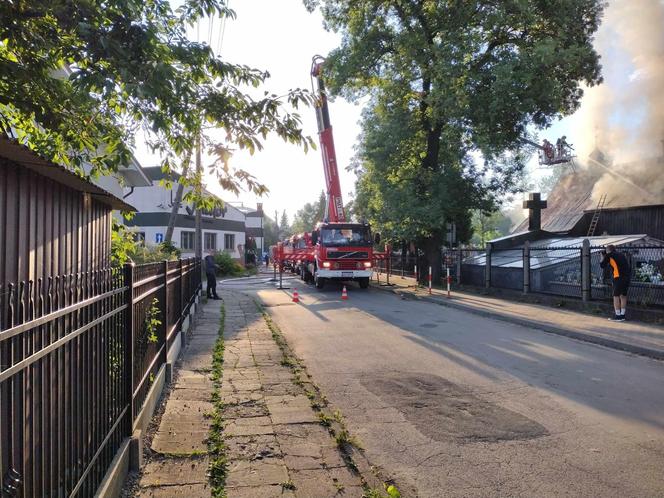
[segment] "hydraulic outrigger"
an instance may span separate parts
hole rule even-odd
[[[326,186],[326,204],[324,220],[318,223],[312,233],[300,234],[276,245],[272,251],[273,261],[282,272],[284,267],[289,267],[298,273],[305,282],[313,281],[318,289],[323,288],[326,282],[331,280],[344,281],[357,281],[361,288],[367,288],[373,272],[374,261],[387,258],[389,250],[383,253],[374,251],[373,246],[380,243],[379,233],[372,237],[370,226],[366,223],[352,223],[347,220],[342,197],[327,97],[322,72],[324,59],[318,55],[312,59],[311,74],[313,90],[317,95],[316,113]]]

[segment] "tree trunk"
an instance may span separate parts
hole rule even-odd
[[[167,243],[171,243],[177,216],[182,201],[183,193],[183,184],[179,181],[175,198],[172,205],[169,219],[169,223],[166,231],[165,240]],[[183,165],[182,177],[185,178],[187,177],[190,165],[191,153],[189,152]]]
[[[442,245],[440,237],[435,236],[424,241],[424,250],[427,266],[422,269],[422,278],[425,284],[428,286],[428,279],[429,265],[432,270],[432,280],[433,284],[440,284],[441,280],[442,262],[442,256],[441,249]]]
[[[201,209],[197,207],[195,215],[195,256],[198,258],[202,258],[203,250],[203,245],[201,223]],[[200,138],[199,136],[196,147],[196,171],[197,175],[196,182],[196,193],[198,198],[197,202],[200,202],[200,198],[202,197],[202,174],[201,151],[201,145]]]

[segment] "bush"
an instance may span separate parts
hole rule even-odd
[[[164,243],[156,245],[147,245],[141,242],[136,241],[135,237],[135,233],[129,230],[123,225],[113,219],[112,236],[112,252],[111,257],[113,266],[120,266],[128,262],[132,261],[136,264],[178,259],[182,252],[171,243]]]
[[[218,273],[222,276],[236,276],[243,275],[245,271],[244,267],[239,263],[231,258],[230,254],[226,252],[219,252],[214,255],[215,262],[219,266]]]

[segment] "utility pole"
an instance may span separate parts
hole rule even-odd
[[[276,229],[277,241],[278,242],[281,240],[279,226],[278,210],[275,210],[275,225]]]
[[[196,146],[196,183],[195,187],[198,200],[200,201],[202,194],[202,175],[201,152],[201,139],[199,134]],[[195,256],[198,258],[202,258],[202,249],[203,243],[202,239],[201,218],[201,212],[200,208],[197,208],[195,214]]]

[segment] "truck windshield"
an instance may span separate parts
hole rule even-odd
[[[326,246],[368,246],[372,245],[369,229],[366,227],[353,227],[351,228],[322,228],[320,229],[322,245]]]

